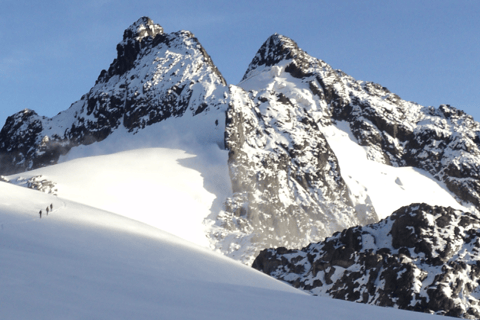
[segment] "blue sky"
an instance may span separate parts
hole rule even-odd
[[[115,1],[109,0],[47,1],[2,0],[0,14],[0,128],[9,115],[26,108],[35,110],[38,114],[50,117],[67,108],[91,88],[102,69],[107,69],[116,55],[116,44],[121,41],[124,29],[142,16],[148,16],[168,33],[183,29],[194,32],[230,85],[238,83],[257,50],[270,35],[276,32],[292,38],[302,49],[359,80],[373,81],[387,87],[403,99],[437,107],[443,103],[450,104],[480,119],[480,1],[476,0],[382,0],[248,1]]]

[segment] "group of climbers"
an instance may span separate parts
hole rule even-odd
[[[50,205],[46,207],[45,212],[46,210],[46,215],[48,216],[49,211],[53,211],[53,204],[50,204]],[[39,213],[40,218],[42,218],[42,210],[40,210]]]

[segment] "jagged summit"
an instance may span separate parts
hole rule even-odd
[[[244,75],[242,82],[249,77],[251,72],[259,67],[264,66],[269,67],[278,64],[282,61],[295,60],[296,63],[307,60],[307,56],[309,57],[303,50],[299,48],[296,42],[285,36],[275,33],[267,39],[257,52]]]
[[[186,114],[190,116],[222,108],[226,82],[197,38],[190,31],[182,31],[165,34],[162,27],[147,17],[142,17],[125,30],[122,41],[117,45],[117,56],[107,70],[102,70],[93,88],[68,109],[51,118],[38,116],[35,112],[21,112],[8,118],[5,125],[0,132],[0,173],[7,174],[28,170],[57,163],[60,156],[66,154],[73,146],[86,145],[103,140],[122,126],[132,133],[151,125],[173,117],[180,117]]]
[[[129,27],[124,31],[123,40],[125,42],[131,40],[133,40],[141,42],[145,37],[149,37],[154,38],[159,34],[163,34],[164,30],[159,24],[156,24],[149,18],[145,16],[138,20]]]
[[[106,81],[115,75],[121,75],[132,68],[136,59],[142,48],[147,46],[159,35],[163,35],[163,29],[159,24],[155,24],[149,17],[142,17],[127,28],[124,32],[122,41],[116,46],[117,54],[117,58],[113,61],[108,70],[102,70],[97,80],[97,83]]]

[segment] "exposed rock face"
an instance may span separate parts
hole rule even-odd
[[[271,90],[256,91],[248,93],[239,88],[231,86],[231,101],[227,112],[225,144],[229,152],[229,164],[233,195],[225,202],[225,211],[218,216],[218,220],[223,222],[224,232],[217,234],[217,238],[228,238],[217,245],[223,252],[246,263],[250,263],[261,248],[280,246],[298,248],[314,241],[318,241],[335,232],[354,225],[371,223],[379,220],[371,206],[368,211],[356,212],[350,200],[346,185],[341,176],[337,159],[316,123],[307,111],[297,105],[284,95]],[[253,244],[249,246],[238,246],[248,239]]]
[[[412,166],[424,169],[446,184],[448,188],[462,200],[480,206],[480,169],[478,160],[480,154],[479,143],[480,125],[470,116],[448,105],[442,105],[437,109],[430,107],[424,107],[402,100],[397,96],[391,93],[387,89],[375,84],[358,82],[349,77],[340,74],[343,88],[353,88],[345,91],[342,96],[348,95],[349,99],[341,99],[341,103],[332,110],[335,119],[348,121],[354,134],[361,145],[369,147],[371,159],[396,166]],[[335,89],[330,89],[332,95],[339,94]]]
[[[226,122],[225,145],[229,152],[229,165],[233,195],[226,200],[225,209],[216,218],[221,228],[211,235],[217,243],[216,247],[226,254],[249,265],[261,248],[280,246],[299,248],[311,242],[315,242],[347,227],[375,222],[378,218],[371,203],[362,203],[362,211],[356,211],[340,171],[337,159],[320,129],[321,125],[331,124],[327,106],[308,89],[302,92],[290,91],[285,83],[277,79],[291,72],[297,77],[304,76],[311,71],[302,72],[301,68],[310,66],[309,56],[299,49],[295,42],[276,34],[266,41],[255,56],[238,88],[230,86],[230,99]]]
[[[480,204],[480,165],[479,161],[480,151],[480,124],[467,114],[448,105],[441,105],[438,109],[431,107],[423,107],[417,104],[402,100],[387,89],[377,84],[355,80],[339,71],[330,72],[330,77],[318,78],[325,97],[329,97],[333,119],[347,121],[359,143],[369,148],[369,156],[373,160],[396,166],[412,166],[426,170],[443,183],[461,200],[472,203],[478,208]]]
[[[480,219],[477,215],[448,208],[418,204],[401,208],[379,223],[346,229],[319,243],[312,244],[300,250],[288,250],[284,248],[263,250],[253,263],[253,267],[279,279],[290,283],[294,286],[315,294],[364,303],[473,319],[480,318],[480,283]]]
[[[143,16],[124,32],[123,41],[117,45],[117,56],[108,70],[103,70],[91,90],[67,110],[52,118],[40,117],[32,110],[24,110],[8,118],[5,125],[0,132],[0,174],[10,174],[53,164],[57,162],[60,155],[67,153],[71,148],[82,144],[87,145],[104,139],[120,127],[124,127],[131,133],[171,117],[180,117],[187,113],[195,115],[224,105],[223,97],[227,89],[225,81],[204,49],[192,33],[186,31],[164,34],[162,27]]]

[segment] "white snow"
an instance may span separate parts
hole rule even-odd
[[[10,176],[10,180],[14,181],[20,177],[25,178],[42,175],[42,179],[46,179],[56,183],[57,193],[60,197],[119,214],[148,224],[202,246],[208,246],[204,221],[210,214],[219,212],[223,201],[231,191],[227,162],[228,153],[223,149],[224,116],[222,111],[203,115],[170,119],[148,127],[135,134],[128,133],[124,128],[120,128],[102,142],[74,148],[56,165]],[[220,125],[214,125],[216,119]]]
[[[321,316],[327,319],[432,319],[431,315],[310,296],[285,284],[232,260],[195,245],[152,227],[114,214],[58,197],[0,182],[0,297],[1,305],[0,318],[5,319],[233,319],[273,318],[278,319],[309,319]],[[40,219],[38,211],[53,203],[53,211]]]
[[[207,246],[207,243],[202,225],[203,220],[208,214],[215,196],[203,188],[203,181],[200,172],[181,165],[182,160],[191,160],[194,156],[177,149],[157,148],[146,148],[106,155],[76,159],[68,162],[34,171],[28,174],[41,174],[42,177],[57,183],[57,194],[66,199],[86,204],[90,206],[109,211],[143,222],[176,235],[192,242]]]
[[[363,199],[369,197],[380,219],[385,218],[401,207],[414,203],[424,203],[454,208],[466,211],[472,209],[463,206],[455,200],[454,196],[449,192],[445,185],[434,179],[427,171],[411,167],[394,167],[370,160],[368,160],[365,148],[358,145],[346,122],[338,122],[336,126],[323,127],[322,130],[330,146],[338,158],[342,176],[348,186],[353,202],[357,199]]]

